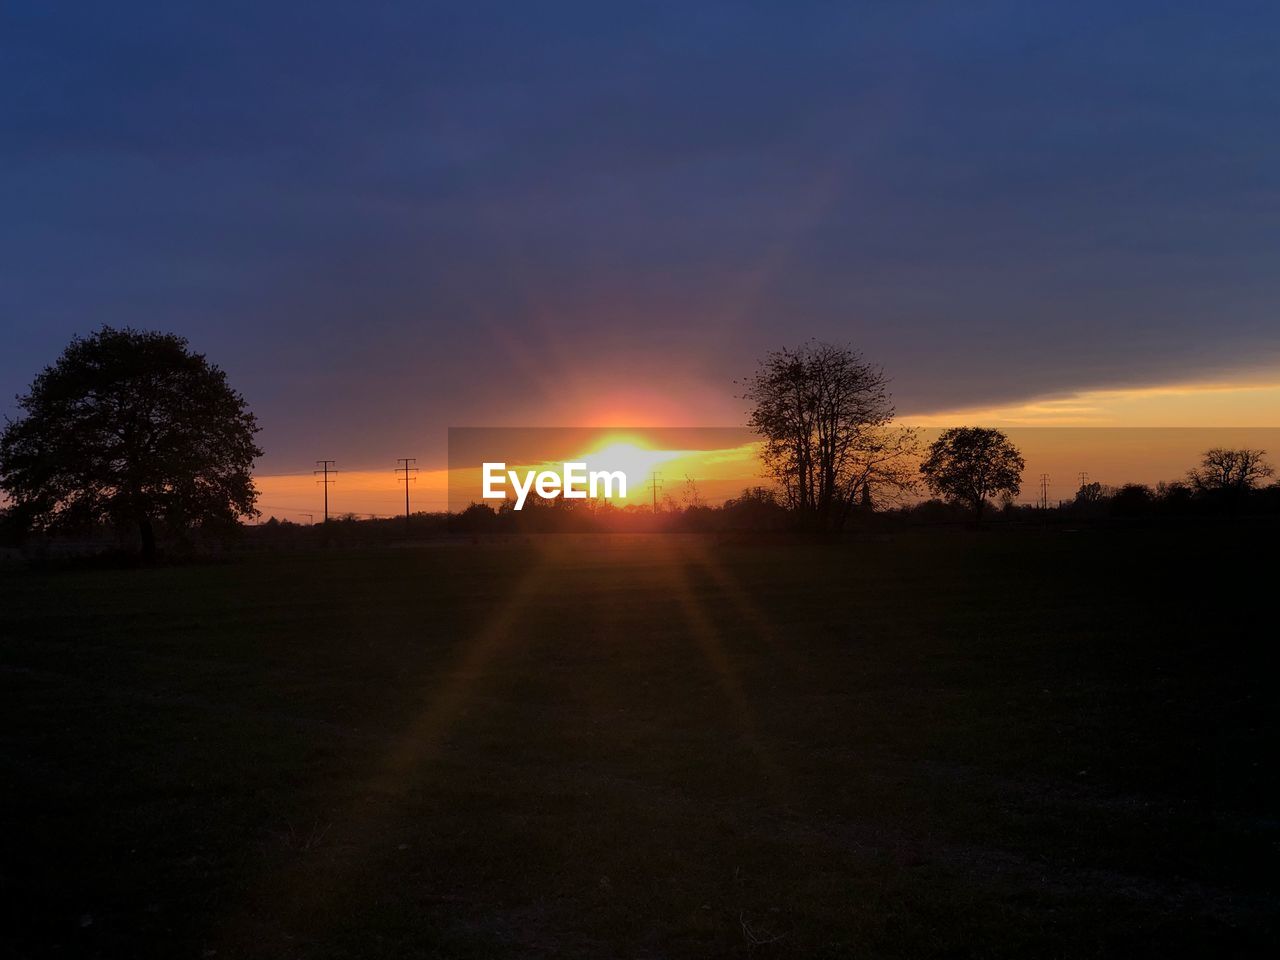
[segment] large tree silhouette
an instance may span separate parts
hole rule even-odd
[[[894,412],[883,369],[866,361],[855,349],[813,341],[795,349],[781,349],[768,355],[754,376],[746,381],[744,398],[752,403],[749,423],[764,439],[763,460],[782,488],[787,506],[799,516],[803,524],[817,530],[839,530],[854,506],[893,500],[913,485],[915,477],[907,459],[915,448],[915,433],[890,426]]]
[[[1274,468],[1266,459],[1266,450],[1246,448],[1213,448],[1204,452],[1200,465],[1189,472],[1188,477],[1195,490],[1205,493],[1243,494],[1253,489],[1264,480],[1274,475]]]
[[[927,456],[919,468],[926,484],[935,495],[952,502],[964,503],[974,509],[976,517],[980,521],[988,498],[1001,495],[1016,496],[1020,490],[1021,476],[1025,463],[1020,453],[1004,433],[994,429],[974,427],[958,427],[946,430],[930,445]]]
[[[256,514],[251,468],[262,451],[255,445],[256,422],[240,394],[230,387],[222,370],[188,349],[187,341],[174,335],[104,327],[89,337],[74,339],[57,361],[37,376],[27,395],[18,398],[21,414],[0,434],[0,486],[12,499],[16,513],[37,528],[77,527],[106,521],[136,529],[145,556],[155,553],[157,524],[173,528],[213,525]]]

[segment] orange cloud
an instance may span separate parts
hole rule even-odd
[[[1086,390],[1058,396],[1043,397],[1012,404],[967,408],[903,417],[904,421],[921,426],[943,426],[967,423],[990,425],[1152,427],[1280,427],[1280,376],[1262,382],[1174,384],[1132,388]]]

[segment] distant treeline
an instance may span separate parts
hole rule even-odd
[[[467,533],[577,529],[636,531],[660,529],[688,532],[757,531],[787,531],[794,526],[795,516],[771,489],[757,486],[718,507],[670,505],[657,513],[640,507],[586,509],[578,504],[567,508],[564,500],[535,504],[518,513],[475,504],[446,522],[448,529]],[[1063,520],[1146,519],[1256,515],[1280,515],[1280,484],[1251,489],[1198,489],[1189,483],[1177,481],[1155,485],[1127,484],[1116,487],[1095,483],[1084,484],[1072,499],[1054,502],[1047,507],[1005,502],[989,515],[991,522],[1042,522],[1048,518]],[[974,512],[964,503],[931,499],[887,509],[855,508],[850,517],[850,527],[887,523],[914,525],[975,523]]]
[[[1116,486],[1093,483],[1084,484],[1072,499],[1055,501],[1045,508],[1036,505],[1004,503],[994,515],[994,519],[1010,521],[1043,519],[1047,514],[1060,519],[1088,520],[1113,519],[1143,519],[1280,515],[1280,485],[1242,489],[1220,489],[1198,488],[1189,483],[1174,480],[1151,486],[1133,483]],[[952,522],[972,519],[972,512],[960,504],[933,499],[892,511],[920,523]]]
[[[363,520],[350,517],[312,526],[271,520],[248,529],[248,535],[264,542],[296,540],[299,544],[326,537],[347,541],[453,536],[514,535],[546,533],[728,533],[749,532],[787,534],[797,529],[795,515],[771,488],[755,487],[718,506],[668,504],[656,512],[646,506],[613,506],[561,500],[530,501],[521,512],[475,503],[457,513],[420,513],[408,518]],[[1280,485],[1244,490],[1197,489],[1188,483],[1172,482],[1149,486],[1132,483],[1116,487],[1093,483],[1083,485],[1072,499],[1054,502],[1046,508],[1008,502],[991,511],[984,525],[1149,520],[1280,515]],[[933,499],[887,509],[855,509],[846,528],[851,532],[948,525],[976,525],[973,511],[964,504]]]
[[[271,518],[255,524],[179,536],[174,531],[165,537],[171,553],[196,554],[247,549],[310,549],[329,545],[354,546],[437,539],[567,533],[692,533],[722,535],[755,534],[787,536],[797,531],[795,515],[769,487],[755,487],[718,506],[668,503],[656,512],[646,506],[619,507],[561,500],[530,501],[521,512],[477,503],[457,513],[414,513],[411,517],[362,519],[350,514],[324,523],[302,524]],[[1280,484],[1244,490],[1198,489],[1190,483],[1172,482],[1149,486],[1131,483],[1116,487],[1093,483],[1082,486],[1073,499],[1058,501],[1045,508],[1008,502],[991,511],[981,525],[990,527],[1039,525],[1178,522],[1190,518],[1280,517]],[[843,532],[854,535],[916,528],[977,526],[973,511],[963,504],[932,499],[888,509],[856,509]],[[117,529],[105,524],[74,536],[35,534],[5,523],[0,510],[0,547],[21,548],[30,556],[78,555],[130,549]]]

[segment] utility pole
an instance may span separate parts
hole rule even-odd
[[[1089,483],[1089,475],[1087,471],[1082,471],[1078,473],[1079,487],[1082,489]]]
[[[1042,510],[1048,510],[1048,505],[1049,475],[1043,472],[1040,476],[1040,506]]]
[[[414,464],[416,464],[416,458],[398,458],[397,462],[402,465],[397,467],[395,473],[401,474],[405,489],[405,514],[406,528],[410,527],[410,506],[409,485],[411,480],[415,482],[418,469]]]
[[[656,504],[656,495],[658,491],[663,485],[658,472],[654,471],[651,475],[650,485],[652,493],[652,511],[655,516],[657,511]]]
[[[318,474],[322,475],[322,479],[315,481],[322,486],[324,491],[324,523],[328,524],[329,518],[328,495],[329,485],[336,482],[329,477],[331,473],[336,475],[335,460],[316,460],[321,469],[313,470],[313,475]]]

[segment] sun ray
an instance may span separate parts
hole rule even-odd
[[[692,582],[690,562],[679,545],[667,540],[663,566],[672,596],[676,599],[691,636],[718,686],[746,747],[760,768],[769,791],[781,805],[785,800],[784,791],[789,779],[787,773],[772,755],[759,735],[740,676],[726,650],[715,621],[698,598]]]
[[[435,691],[424,691],[424,706],[376,764],[362,792],[332,821],[339,828],[326,836],[326,843],[340,849],[363,851],[372,848],[378,825],[393,813],[395,803],[403,796],[411,774],[436,758],[449,733],[454,729],[475,681],[519,632],[514,629],[528,604],[545,587],[549,566],[546,562],[530,563],[461,651]],[[305,869],[289,864],[269,871],[226,930],[232,944],[252,939],[256,904],[262,900],[279,901],[279,890],[289,889],[292,915],[312,931],[329,917],[339,917],[342,911],[333,909],[356,878],[345,873],[318,889]],[[538,544],[544,561],[562,545],[548,539]]]

